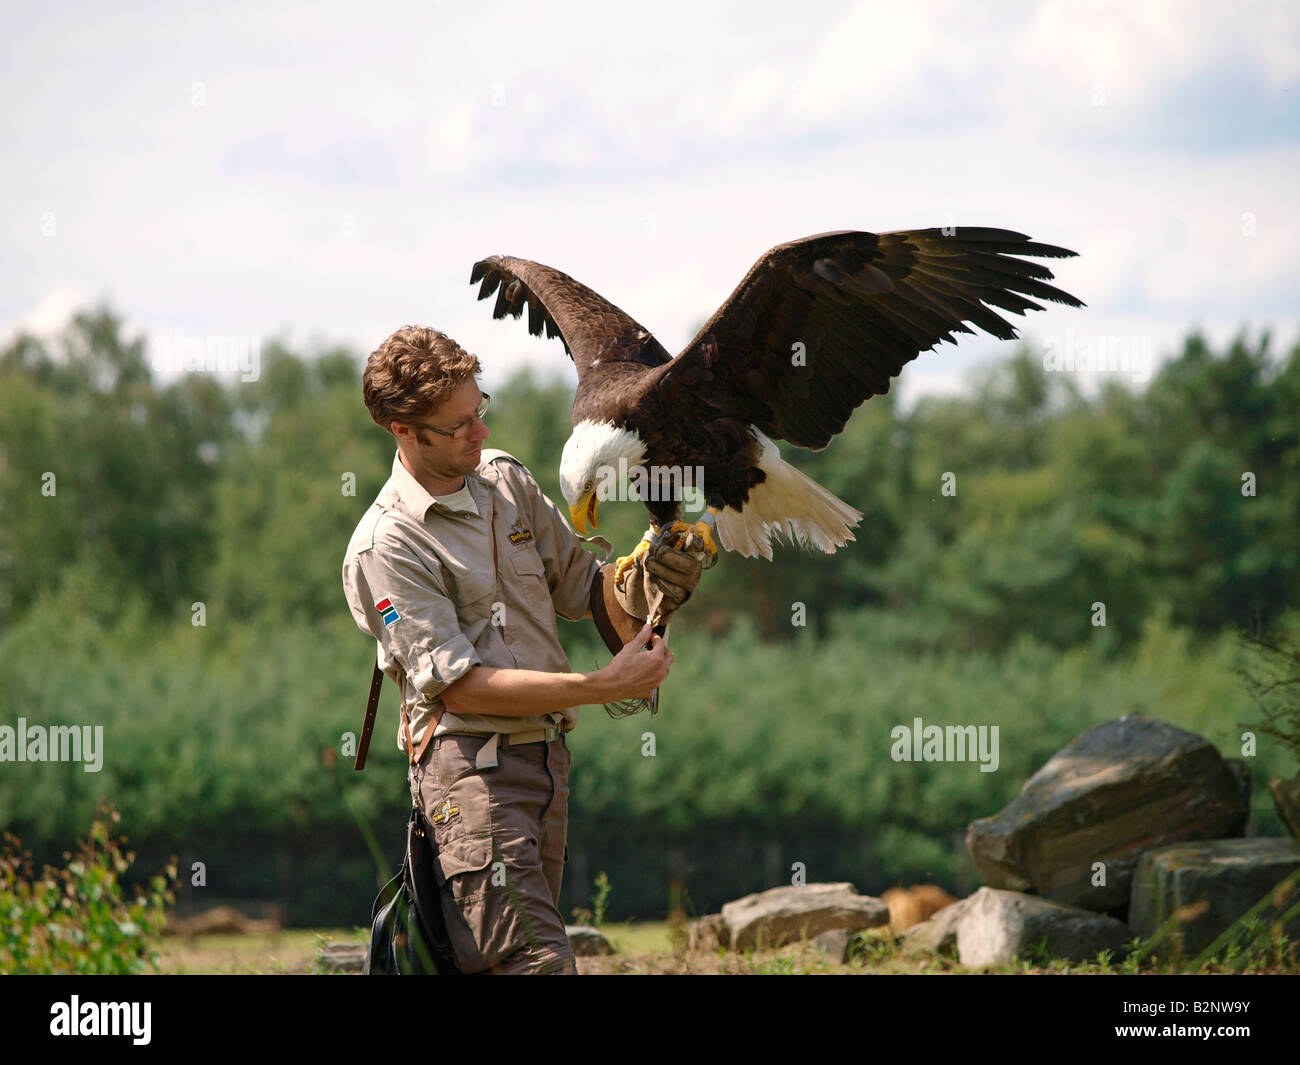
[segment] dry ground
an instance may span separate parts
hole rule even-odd
[[[738,974],[800,972],[851,973],[896,971],[935,972],[935,962],[908,962],[905,968],[894,968],[829,965],[816,949],[806,945],[745,955],[677,950],[667,922],[641,924],[608,924],[602,929],[618,953],[610,956],[577,959],[582,974]],[[163,972],[175,974],[263,974],[312,972],[320,942],[363,943],[366,929],[325,929],[321,930],[290,930],[271,936],[225,934],[164,938],[161,951]]]
[[[769,951],[744,953],[690,952],[683,950],[667,922],[639,924],[608,924],[601,928],[617,952],[610,956],[578,958],[578,970],[583,974],[723,974],[748,975],[817,974],[867,975],[894,974],[1033,973],[1106,972],[1097,966],[1031,965],[981,970],[968,969],[947,958],[931,956],[917,958],[901,954],[886,939],[877,939],[864,955],[843,965],[829,963],[816,948],[806,943]],[[279,974],[317,972],[315,961],[321,943],[363,943],[368,929],[328,929],[324,930],[289,930],[273,936],[223,935],[165,938],[161,952],[163,972],[178,974]],[[1249,968],[1253,973],[1300,973],[1300,964],[1294,963],[1263,963]]]

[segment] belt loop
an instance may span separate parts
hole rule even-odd
[[[492,733],[478,752],[476,759],[476,768],[483,769],[498,766],[497,752],[499,733]]]

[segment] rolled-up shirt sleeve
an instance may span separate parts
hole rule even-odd
[[[350,580],[355,584],[357,600],[363,605],[368,629],[405,672],[415,688],[431,699],[482,662],[474,646],[462,630],[438,564],[431,569],[399,544],[381,539],[356,555],[345,570],[345,584]]]

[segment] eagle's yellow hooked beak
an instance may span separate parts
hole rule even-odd
[[[597,497],[594,490],[577,505],[570,508],[571,520],[576,531],[581,535],[587,535],[589,525],[591,530],[597,529]]]

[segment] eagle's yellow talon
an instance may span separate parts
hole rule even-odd
[[[649,543],[643,539],[636,546],[630,555],[620,557],[616,560],[614,572],[614,582],[616,587],[622,589],[626,572],[635,568],[637,559],[645,555],[649,548]]]
[[[668,533],[677,537],[674,545],[677,550],[689,550],[692,546],[692,538],[697,538],[705,553],[708,559],[715,559],[718,553],[718,549],[713,539],[709,524],[702,521],[693,524],[677,521],[668,529]]]

